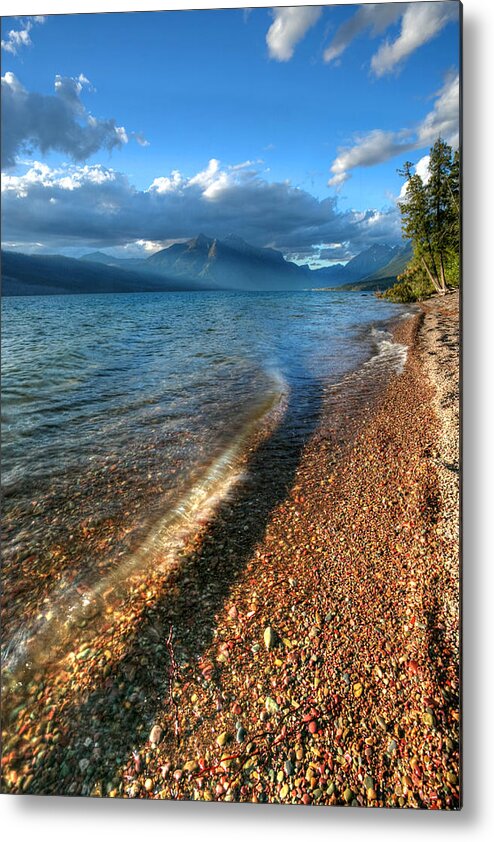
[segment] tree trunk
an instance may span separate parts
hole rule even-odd
[[[445,275],[444,268],[443,256],[441,252],[440,257],[440,268],[441,290],[441,294],[445,294],[446,289]]]
[[[443,294],[445,290],[442,290],[440,285],[437,279],[431,272],[423,255],[421,259],[424,268],[429,278],[435,289],[439,294]]]
[[[434,252],[431,241],[430,234],[426,227],[424,231],[427,248],[430,258],[432,273],[427,265],[424,257],[421,258],[428,274],[434,286],[439,293],[441,288],[438,278],[438,272]]]

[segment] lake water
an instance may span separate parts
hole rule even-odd
[[[403,360],[403,350],[391,342],[386,330],[389,321],[406,312],[403,307],[377,300],[373,295],[330,292],[257,293],[187,293],[26,297],[4,298],[2,305],[2,414],[4,518],[4,658],[8,667],[29,656],[29,644],[52,622],[59,630],[70,614],[91,613],[95,595],[116,585],[173,544],[173,536],[194,529],[195,521],[211,515],[214,501],[230,491],[238,476],[239,461],[254,435],[268,435],[282,424],[283,435],[271,457],[281,461],[300,448],[316,423],[323,393],[348,378],[347,397],[366,378],[352,379],[351,372],[363,372],[372,379],[376,361],[392,370]]]

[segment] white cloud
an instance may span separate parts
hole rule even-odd
[[[59,74],[55,75],[54,87],[56,95],[62,99],[75,111],[81,114],[84,114],[84,107],[80,99],[81,92],[85,86],[92,90],[94,90],[88,79],[82,73],[77,77],[64,77]],[[92,121],[93,125],[95,121],[93,117]]]
[[[151,144],[149,142],[141,132],[132,132],[131,135],[141,147],[147,147]]]
[[[165,246],[162,242],[144,240],[137,240],[134,245],[142,251],[146,253],[153,253],[159,250],[167,245],[171,245],[173,242],[167,242]],[[128,252],[128,249],[125,250]]]
[[[170,175],[170,177],[158,177],[154,179],[148,190],[150,192],[154,191],[159,194],[170,192],[172,192],[180,187],[183,181],[181,173],[177,170],[173,170]]]
[[[406,134],[395,132],[387,132],[380,130],[374,130],[358,138],[354,146],[340,150],[339,154],[331,166],[332,178],[328,181],[329,186],[340,187],[350,176],[350,171],[358,167],[367,167],[375,165],[411,148],[410,142],[406,140]]]
[[[114,170],[104,168],[101,164],[72,167],[51,168],[44,163],[35,160],[26,173],[20,176],[3,175],[1,189],[2,193],[10,193],[19,198],[26,198],[34,184],[52,190],[74,191],[88,184],[101,185],[115,180],[116,175]]]
[[[16,96],[24,95],[26,92],[22,85],[12,72],[7,71],[5,75],[1,79],[2,84],[7,86],[11,93]]]
[[[370,3],[360,6],[353,16],[339,27],[331,43],[324,53],[324,60],[329,63],[340,57],[354,39],[369,28],[372,35],[376,35],[384,31],[393,23],[397,21],[407,6],[407,3],[382,3],[374,4]]]
[[[428,181],[430,176],[429,169],[430,155],[424,155],[415,165],[415,171],[421,178],[424,183]]]
[[[423,183],[427,184],[430,178],[430,173],[428,167],[429,167],[430,155],[424,155],[414,166],[415,174],[418,174],[421,178]],[[408,181],[405,181],[401,188],[400,193],[398,198],[402,199],[406,196],[408,188]]]
[[[318,21],[323,8],[319,6],[299,6],[297,7],[282,7],[273,9],[274,20],[267,33],[266,40],[271,58],[281,61],[288,61],[292,58],[296,44],[305,37],[306,32]]]
[[[371,37],[376,37],[401,19],[401,31],[394,41],[387,40],[381,44],[371,60],[371,70],[378,77],[394,70],[416,50],[437,35],[446,24],[458,18],[458,4],[450,0],[434,2],[392,3],[365,4],[360,6],[357,10],[337,31],[329,46],[324,53],[324,60],[330,63],[340,57],[354,39],[366,31],[370,32]]]
[[[197,186],[202,190],[202,196],[206,199],[214,200],[219,198],[223,192],[251,175],[256,176],[257,172],[251,168],[257,163],[262,163],[262,161],[246,161],[221,169],[221,162],[213,157],[208,163],[207,168],[189,179],[185,178],[178,170],[173,170],[169,177],[159,177],[154,179],[147,191],[162,193],[168,193],[182,189]]]
[[[238,164],[230,166],[233,171],[237,170],[251,168],[264,163],[264,159],[258,159],[254,160],[247,160]]]
[[[119,139],[121,144],[127,144],[128,142],[128,135],[125,128],[122,126],[116,126],[115,129],[116,134]]]
[[[206,189],[214,183],[218,176],[220,164],[219,159],[212,158],[209,162],[207,168],[194,176],[190,181],[190,185],[197,185],[202,188]]]
[[[129,136],[125,127],[117,125],[114,119],[101,119],[94,117],[86,108],[80,97],[84,88],[95,90],[84,74],[74,77],[64,77],[57,74],[54,83],[54,95],[44,95],[27,91],[12,72],[7,72],[2,78],[2,168],[13,167],[19,154],[24,149],[37,148],[43,153],[54,150],[66,153],[77,161],[83,161],[102,148],[110,150],[120,147],[128,142]],[[142,134],[131,132],[130,136],[136,139],[140,145],[148,145]]]
[[[433,109],[428,113],[422,123],[413,129],[404,129],[392,132],[377,129],[356,138],[353,146],[340,149],[336,158],[331,165],[331,177],[327,185],[339,188],[350,176],[350,171],[358,167],[370,167],[412,150],[434,145],[435,140],[440,136],[453,146],[458,146],[459,109],[459,74],[447,78],[442,89],[437,92]]]
[[[418,130],[417,147],[432,145],[439,135],[455,147],[459,145],[459,74],[452,74],[447,78],[443,87],[438,93],[433,109],[429,112]]]
[[[94,247],[98,248],[127,247],[153,248],[156,243],[178,241],[195,236],[200,232],[222,238],[232,231],[255,245],[270,245],[286,253],[305,252],[311,254],[315,243],[326,248],[343,243],[354,253],[372,242],[400,240],[396,209],[339,212],[335,198],[320,200],[305,191],[291,186],[289,182],[270,183],[253,170],[235,165],[222,166],[218,159],[212,159],[204,170],[189,177],[175,170],[168,176],[157,176],[147,190],[137,190],[124,175],[101,165],[67,166],[52,169],[43,163],[35,162],[21,175],[4,176],[2,187],[3,232],[6,241],[21,243],[43,242],[46,248]]]
[[[22,18],[20,22],[21,29],[8,31],[6,40],[2,39],[1,44],[2,49],[14,55],[23,47],[31,46],[32,42],[30,36],[30,32],[35,24],[41,24],[45,22],[45,16],[29,16],[31,17]]]
[[[402,17],[400,34],[393,42],[386,41],[372,58],[371,63],[372,70],[378,77],[390,72],[396,68],[417,49],[432,39],[450,22],[458,19],[458,4],[448,0],[444,2],[424,2],[412,3],[408,5]]]

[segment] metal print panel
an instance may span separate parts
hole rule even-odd
[[[461,4],[449,1],[41,16],[2,20],[2,414],[3,434],[2,659],[2,793],[453,810],[459,809],[459,499],[460,69]]]

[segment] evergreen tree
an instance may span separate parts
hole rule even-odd
[[[454,154],[448,181],[450,209],[450,233],[452,246],[456,248],[459,255],[461,244],[461,238],[460,221],[461,217],[460,198],[460,180],[461,174],[459,149],[457,149]]]
[[[426,192],[428,196],[428,211],[431,219],[430,223],[432,248],[436,257],[440,292],[444,292],[446,288],[445,266],[447,250],[450,246],[452,209],[451,201],[450,177],[452,162],[452,149],[440,137],[431,149],[429,163],[429,180],[426,186]]]
[[[402,229],[404,236],[412,242],[414,256],[404,279],[409,285],[411,278],[423,288],[425,284],[420,281],[420,271],[437,293],[444,294],[448,286],[456,286],[459,281],[460,219],[460,161],[459,150],[453,155],[452,148],[439,137],[430,152],[428,168],[429,176],[425,182],[418,173],[412,174],[413,163],[407,161],[400,173],[406,180],[406,193],[399,205],[402,217]]]
[[[406,193],[404,199],[399,205],[402,217],[402,229],[404,237],[412,241],[415,260],[421,265],[433,287],[438,292],[442,292],[434,249],[433,217],[430,211],[430,205],[427,187],[418,173],[412,174],[411,169],[413,164],[407,161],[399,174],[406,178]]]

